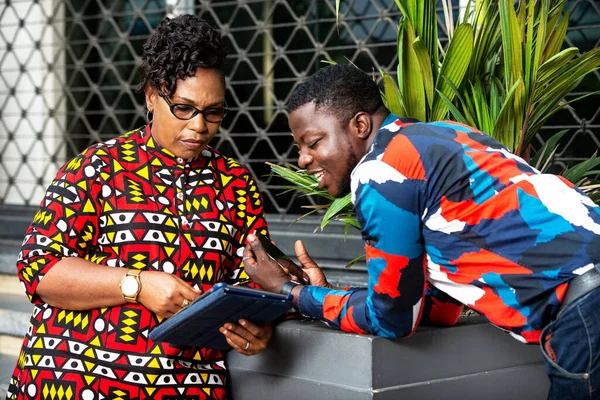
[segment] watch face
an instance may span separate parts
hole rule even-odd
[[[138,290],[139,286],[138,281],[132,276],[126,276],[123,280],[121,285],[121,289],[124,296],[130,297],[135,296]]]

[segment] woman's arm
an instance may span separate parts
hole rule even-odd
[[[58,262],[48,272],[37,286],[36,293],[43,301],[55,307],[73,310],[84,310],[114,306],[126,303],[120,288],[120,283],[128,270],[124,268],[117,268],[99,265],[78,257],[67,257]],[[185,299],[191,302],[200,294],[177,276],[168,273],[156,271],[143,271],[139,276],[141,284],[141,288],[138,298],[138,302],[158,315],[168,318],[181,309]]]
[[[86,259],[89,249],[97,245],[104,202],[101,188],[106,184],[103,175],[110,175],[110,161],[98,156],[96,148],[90,148],[62,167],[49,187],[25,236],[17,264],[18,275],[32,303],[46,302],[52,306],[68,309],[81,310],[108,307],[125,303],[119,284],[129,270],[125,268],[100,265]],[[145,271],[140,274],[141,288],[137,301],[161,317],[168,317],[180,310],[184,299],[191,301],[200,294],[180,279],[170,274],[156,271]]]

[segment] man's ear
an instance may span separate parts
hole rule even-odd
[[[365,112],[358,112],[351,121],[352,127],[356,133],[356,136],[364,141],[370,137],[373,125],[371,115]]]
[[[157,91],[152,88],[148,86],[144,89],[147,109],[151,112],[153,112],[156,100],[157,100]]]

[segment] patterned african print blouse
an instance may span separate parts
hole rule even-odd
[[[322,319],[346,331],[390,337],[400,337],[412,334],[422,318],[452,324],[458,317],[461,304],[465,304],[482,314],[492,323],[524,342],[539,342],[540,330],[551,321],[563,299],[569,280],[593,268],[600,260],[600,208],[563,177],[540,173],[489,136],[461,124],[448,122],[422,123],[399,119],[391,114],[377,133],[370,151],[352,172],[352,196],[365,244],[369,282],[367,289],[334,290],[318,287],[303,287],[300,294],[299,305],[303,314]]]
[[[208,289],[217,282],[235,283],[249,281],[240,261],[247,234],[257,231],[267,233],[261,196],[251,175],[245,167],[207,147],[196,159],[184,160],[176,157],[153,141],[149,128],[145,127],[104,143],[94,145],[63,166],[50,186],[25,237],[18,262],[18,275],[35,307],[18,362],[9,387],[9,398],[80,399],[225,399],[227,374],[223,354],[216,350],[188,347],[173,347],[165,343],[153,343],[148,336],[161,319],[139,303],[85,311],[63,310],[44,303],[34,294],[38,283],[57,262],[66,257],[82,257],[95,263],[117,268],[162,271],[179,276],[196,288]]]

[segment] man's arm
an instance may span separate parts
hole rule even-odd
[[[321,319],[345,331],[371,334],[388,337],[400,337],[410,335],[418,324],[424,303],[425,287],[425,259],[420,222],[422,193],[420,181],[407,178],[388,164],[379,160],[362,163],[353,178],[358,182],[355,192],[355,208],[363,230],[369,277],[368,289],[334,290],[321,287],[309,286],[296,290],[300,310],[305,315]]]

